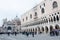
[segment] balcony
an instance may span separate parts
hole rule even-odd
[[[37,19],[39,17],[35,16],[34,19]]]

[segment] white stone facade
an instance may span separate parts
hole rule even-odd
[[[49,31],[51,31],[53,29],[58,29],[59,28],[60,30],[60,0],[44,0],[44,1],[37,5],[33,8],[27,12],[23,15],[21,17],[21,26],[23,31],[28,30],[26,31],[31,31],[32,30],[33,32],[35,29],[39,29],[39,31],[41,31],[43,30],[45,33],[46,29]],[[32,16],[32,17],[31,18],[31,16]],[[33,29],[34,29],[34,30],[33,30]],[[40,29],[41,29],[41,30],[40,30]]]

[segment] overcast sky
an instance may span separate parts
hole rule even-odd
[[[5,17],[6,18],[9,20],[13,19],[16,15],[20,18],[21,15],[27,11],[32,8],[36,5],[40,3],[42,0],[0,0],[0,27],[2,23],[2,21]]]

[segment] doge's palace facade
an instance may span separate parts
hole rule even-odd
[[[25,13],[21,16],[21,25],[22,31],[32,32],[36,32],[41,33],[39,32],[48,33],[50,31],[52,31],[54,29],[60,29],[60,0],[44,0],[44,1],[39,4],[38,4],[30,10]]]

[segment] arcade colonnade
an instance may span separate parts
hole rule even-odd
[[[34,25],[22,28],[22,31],[29,32],[37,32],[38,34],[41,33],[48,33],[54,29],[60,29],[60,10],[57,11],[53,13],[48,15],[48,17],[44,16],[43,18],[42,16],[43,20],[39,19],[36,19],[38,23],[38,20],[40,20],[38,24],[37,22],[37,25]]]

